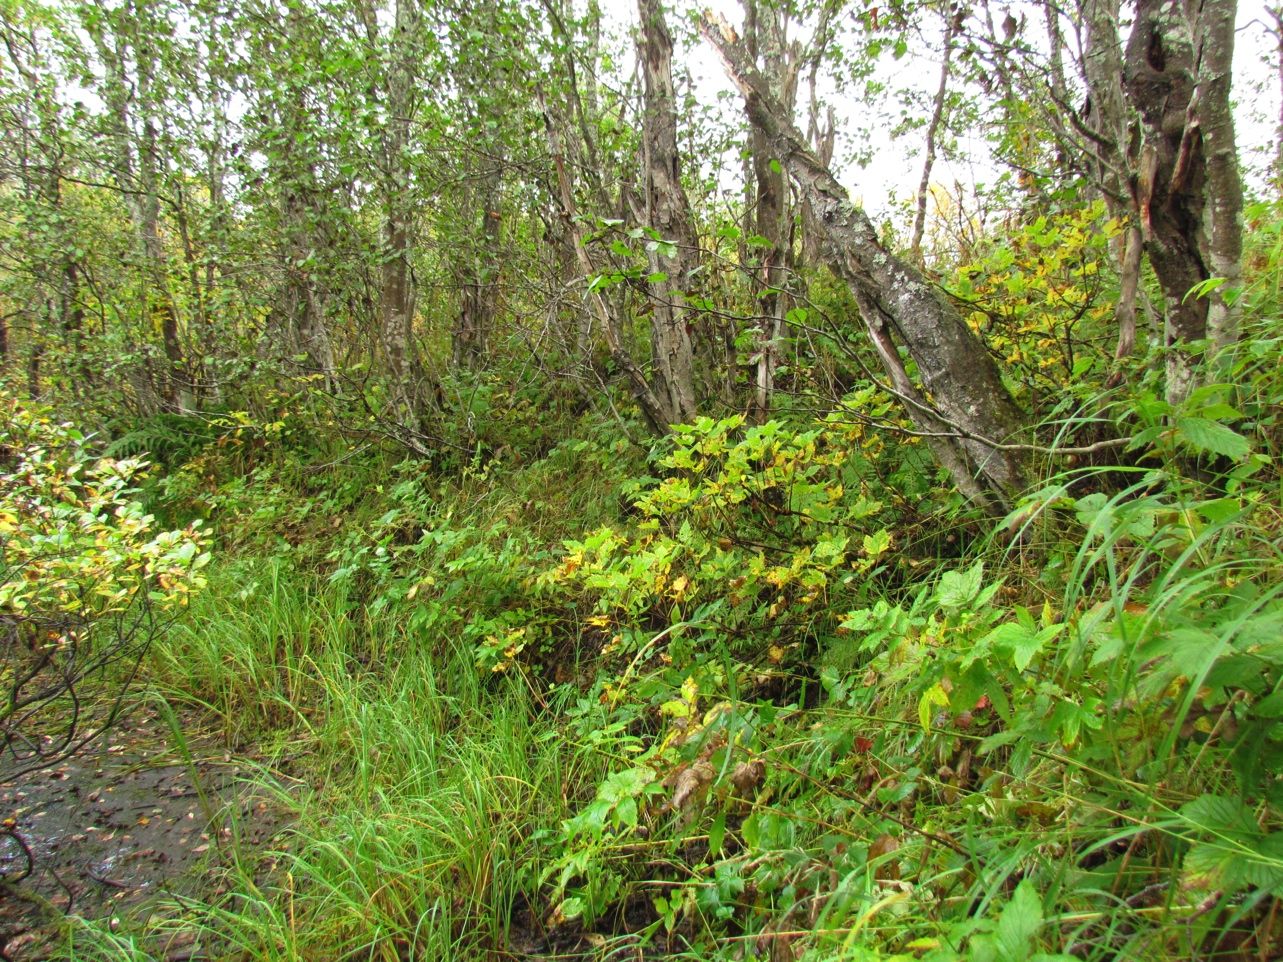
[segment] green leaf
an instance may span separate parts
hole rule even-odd
[[[1010,902],[1004,908],[999,918],[995,933],[1000,958],[1008,962],[1024,962],[1029,958],[1031,945],[1043,923],[1043,911],[1041,899],[1027,878],[1018,885]]]
[[[1255,704],[1252,709],[1252,714],[1259,718],[1275,719],[1283,716],[1283,690],[1272,693]]]
[[[726,825],[726,814],[723,812],[718,814],[714,820],[709,832],[708,848],[710,856],[714,857],[720,854],[725,833]]]
[[[946,572],[941,578],[936,591],[936,600],[939,605],[948,608],[960,608],[974,600],[979,593],[983,582],[984,570],[983,562],[978,561],[967,570]]]
[[[1199,282],[1191,287],[1182,300],[1182,304],[1192,298],[1199,299],[1204,298],[1221,287],[1227,282],[1227,278],[1223,277],[1211,277]]]
[[[870,560],[875,560],[881,557],[891,546],[891,533],[886,529],[880,529],[872,534],[863,536],[862,543],[863,552]]]
[[[658,254],[660,256],[670,258],[675,256],[677,252],[677,246],[673,242],[661,239],[649,241],[646,245],[647,251]]]
[[[1250,833],[1256,831],[1256,821],[1252,812],[1240,800],[1209,794],[1205,794],[1183,806],[1180,810],[1180,815],[1200,830],[1216,832],[1245,832]]]
[[[1220,455],[1237,460],[1245,458],[1251,451],[1250,443],[1247,438],[1225,425],[1206,418],[1196,417],[1185,417],[1177,420],[1176,429],[1179,436],[1196,451]]]
[[[1239,514],[1244,509],[1241,503],[1237,498],[1226,498],[1214,499],[1197,504],[1196,509],[1201,516],[1213,524],[1219,524],[1227,522]]]
[[[1027,626],[1016,623],[1007,623],[997,627],[982,640],[995,647],[1010,657],[1013,664],[1018,671],[1024,671],[1046,642],[1059,633],[1060,625],[1036,632]]]

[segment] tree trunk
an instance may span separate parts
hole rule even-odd
[[[693,350],[690,333],[690,313],[683,296],[691,281],[690,272],[695,265],[698,246],[685,192],[681,184],[675,96],[671,70],[672,42],[659,0],[638,0],[641,25],[641,63],[643,71],[645,101],[642,132],[646,186],[645,203],[647,225],[658,234],[658,240],[647,245],[650,276],[647,285],[652,306],[651,333],[654,391],[661,404],[660,416],[664,427],[693,420],[697,413],[694,386]]]
[[[1270,31],[1276,43],[1275,63],[1280,99],[1279,117],[1276,128],[1276,150],[1274,162],[1274,180],[1276,191],[1283,195],[1283,4],[1268,8],[1267,12],[1273,24]]]
[[[1126,225],[1114,248],[1120,270],[1120,293],[1115,308],[1115,322],[1118,333],[1115,357],[1120,359],[1133,353],[1136,336],[1136,307],[1142,261],[1143,238],[1129,177],[1128,149],[1132,124],[1123,85],[1124,67],[1119,32],[1120,0],[1081,0],[1080,8],[1085,30],[1082,70],[1089,94],[1090,110],[1086,120],[1091,136],[1087,143],[1088,167],[1110,213]]]
[[[1213,368],[1208,372],[1211,377],[1225,377],[1232,359],[1232,348],[1240,338],[1241,312],[1236,302],[1242,281],[1242,222],[1243,194],[1231,102],[1232,68],[1235,37],[1236,3],[1232,0],[1202,0],[1195,34],[1200,40],[1198,82],[1194,97],[1196,105],[1194,121],[1201,129],[1207,180],[1207,204],[1201,229],[1201,246],[1207,251],[1207,268],[1211,277],[1223,279],[1222,285],[1208,294],[1207,332],[1213,353]]]
[[[136,42],[137,90],[141,129],[138,164],[138,222],[150,284],[150,309],[160,328],[164,352],[168,363],[169,400],[174,410],[185,411],[192,407],[191,378],[187,370],[176,305],[170,286],[168,255],[160,235],[160,179],[162,162],[159,150],[154,87],[156,65],[147,42]]]
[[[822,123],[818,87],[819,69],[832,37],[832,18],[838,7],[824,3],[804,59],[808,72],[808,141],[822,165],[828,168],[831,164],[836,144],[836,118],[832,104],[826,107]],[[819,236],[822,232],[806,198],[800,198],[802,230],[800,261],[808,266],[819,261],[820,250]]]
[[[940,76],[927,129],[922,173],[917,193],[915,217],[912,232],[910,248],[912,258],[920,268],[924,263],[922,249],[930,187],[930,180],[936,158],[937,144],[940,130],[943,125],[951,70],[954,39],[961,26],[961,16],[954,14],[951,8],[944,11],[945,25],[942,49],[942,60]]]
[[[777,156],[803,196],[810,200],[825,234],[825,257],[832,271],[849,285],[860,307],[865,326],[903,403],[962,493],[993,514],[1006,510],[1025,483],[1024,458],[1009,446],[1023,435],[1023,416],[1005,388],[996,364],[984,345],[955,310],[912,265],[897,258],[883,247],[871,222],[815,156],[783,107],[772,96],[730,26],[707,13],[702,26],[704,36],[722,57],[728,73],[743,94],[750,117],[769,136]],[[924,390],[918,390],[909,379],[892,335],[904,344],[918,369]]]
[[[154,114],[154,82],[155,64],[149,46],[137,36],[140,30],[151,28],[146,4],[138,11],[127,8],[108,27],[114,31],[114,50],[99,31],[91,34],[108,69],[106,80],[106,98],[113,123],[116,155],[114,177],[129,209],[143,263],[145,321],[158,329],[168,366],[159,388],[166,408],[181,411],[190,407],[189,377],[186,371],[177,311],[169,284],[168,258],[160,234],[159,157]],[[131,80],[127,73],[127,59],[132,52],[137,76]],[[139,123],[135,164],[133,120]]]
[[[409,178],[405,155],[412,121],[414,89],[417,79],[412,46],[419,24],[414,0],[397,0],[389,45],[390,63],[386,77],[387,121],[384,140],[383,253],[381,291],[381,341],[388,370],[396,419],[415,436],[422,426],[423,396],[418,380],[413,338],[415,295],[411,266],[411,204]]]
[[[787,276],[786,261],[791,248],[789,197],[788,186],[783,167],[773,154],[770,138],[750,117],[751,161],[755,185],[754,221],[756,234],[765,242],[757,251],[758,313],[757,360],[748,417],[759,424],[769,418],[775,387],[775,376],[787,303],[783,291]],[[745,43],[747,54],[764,68],[762,76],[771,93],[791,116],[796,100],[798,51],[788,49],[783,12],[773,5],[764,8],[755,0],[749,0],[745,5],[747,15]]]
[[[624,374],[650,428],[656,433],[664,433],[668,427],[665,405],[652,389],[643,372],[629,352],[617,318],[608,308],[602,295],[590,284],[586,295],[592,312],[600,325],[612,359]],[[537,92],[544,119],[556,185],[555,201],[564,236],[570,238],[581,273],[585,279],[592,279],[598,274],[586,247],[587,237],[574,200],[573,187],[565,157],[561,132],[555,121],[543,90]]]
[[[1126,94],[1142,119],[1144,138],[1137,167],[1135,196],[1145,247],[1166,301],[1167,400],[1174,405],[1182,402],[1205,375],[1200,359],[1190,351],[1190,344],[1210,338],[1213,350],[1226,348],[1237,339],[1238,314],[1226,296],[1239,282],[1241,267],[1241,192],[1229,99],[1235,5],[1232,0],[1205,0],[1194,22],[1188,20],[1178,0],[1138,0],[1136,20],[1127,44],[1124,69]],[[1193,288],[1216,276],[1225,280],[1221,289],[1194,295]]]
[[[468,237],[467,244],[472,251],[462,289],[459,318],[452,339],[453,362],[458,368],[475,369],[481,366],[487,356],[490,335],[494,325],[499,299],[499,245],[501,221],[497,173],[486,177],[481,192],[481,222],[480,237]]]
[[[316,275],[316,254],[324,245],[318,236],[324,215],[318,200],[319,189],[311,140],[308,136],[309,110],[306,90],[293,71],[283,70],[287,102],[277,111],[276,128],[280,133],[273,170],[282,187],[282,212],[285,266],[284,312],[289,328],[281,332],[286,348],[281,354],[294,354],[299,347],[306,357],[308,373],[318,375],[324,391],[332,394],[338,391],[335,360],[326,318],[326,293]],[[292,8],[288,18],[291,35],[302,37],[306,28],[300,10]],[[221,188],[221,169],[211,171],[211,184]],[[296,54],[283,51],[286,63],[292,63]]]
[[[285,198],[286,270],[286,314],[293,333],[307,358],[311,373],[319,374],[324,391],[335,394],[338,390],[335,372],[335,364],[326,320],[325,299],[313,275],[314,270],[310,240],[318,215],[307,198],[313,188],[308,183],[314,177],[309,165],[305,164],[303,170],[290,170],[287,174],[287,193]]]

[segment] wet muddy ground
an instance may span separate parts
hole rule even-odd
[[[0,834],[0,878],[21,880],[0,885],[0,959],[33,960],[59,957],[58,913],[131,926],[156,906],[156,896],[175,895],[199,898],[215,893],[220,856],[234,843],[242,851],[263,849],[283,826],[279,807],[249,790],[242,768],[207,739],[188,734],[188,753],[177,752],[169,726],[154,714],[139,710],[68,760],[0,784],[0,820],[13,818],[12,837]],[[158,958],[181,962],[207,957],[191,936],[156,947]]]

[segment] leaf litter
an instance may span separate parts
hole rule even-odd
[[[0,959],[37,960],[56,958],[62,950],[59,924],[66,915],[116,924],[144,921],[157,911],[157,895],[200,899],[216,893],[220,854],[234,840],[243,853],[263,850],[285,824],[280,806],[255,793],[245,778],[248,760],[232,758],[210,740],[188,735],[191,761],[173,751],[170,728],[158,714],[140,708],[66,761],[10,779],[0,763],[0,816],[6,828],[0,835]],[[196,940],[180,932],[160,953],[175,962],[207,958]],[[194,719],[187,718],[183,727],[192,731]]]

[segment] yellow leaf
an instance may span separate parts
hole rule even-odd
[[[676,600],[680,601],[685,597],[689,583],[689,579],[684,575],[679,575],[671,584],[669,594]]]

